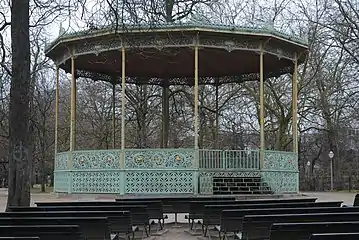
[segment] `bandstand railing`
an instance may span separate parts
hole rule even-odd
[[[215,150],[209,149],[211,150],[199,150],[200,154],[199,155],[199,168],[202,169],[249,169],[258,170],[260,167],[259,155],[259,151],[247,150]]]
[[[121,169],[121,150],[86,150],[58,153],[55,160],[54,187],[54,192],[77,193],[102,193],[125,194],[171,194],[175,193],[188,194],[213,194],[213,178],[220,177],[255,177],[260,178],[276,193],[288,193],[298,192],[298,166],[297,155],[291,152],[269,151],[264,151],[264,166],[260,170],[260,150],[223,150],[203,149],[199,150],[191,149],[125,149],[124,154],[124,165]]]

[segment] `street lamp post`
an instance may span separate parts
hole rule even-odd
[[[330,151],[328,155],[330,160],[330,172],[331,186],[331,190],[332,192],[334,187],[332,186],[334,185],[333,182],[333,159],[334,155],[333,151]]]

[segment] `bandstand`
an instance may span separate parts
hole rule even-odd
[[[46,48],[46,55],[56,63],[56,106],[54,191],[68,193],[110,193],[123,195],[128,194],[232,194],[255,193],[296,193],[299,189],[298,155],[297,104],[297,77],[298,65],[304,61],[307,55],[307,46],[305,42],[295,37],[267,29],[212,25],[177,25],[173,24],[154,26],[128,26],[124,29],[104,28],[61,35]],[[172,149],[167,147],[166,137],[164,133],[162,148],[156,149],[127,149],[125,143],[125,120],[126,108],[125,92],[127,83],[138,84],[156,84],[162,86],[164,95],[170,85],[188,85],[193,87],[194,95],[194,139],[193,148]],[[260,148],[256,150],[238,150],[198,149],[199,132],[199,85],[204,84],[220,85],[233,82],[240,83],[245,81],[259,81],[260,125]],[[121,96],[121,148],[108,150],[82,150],[76,148],[76,81],[81,77],[104,81],[121,85],[121,93],[113,92],[114,96]],[[289,152],[266,150],[264,124],[265,117],[264,88],[265,79],[279,76],[288,73],[292,74],[292,123],[293,151]],[[71,87],[70,145],[68,152],[57,152],[59,116],[59,72],[60,68],[72,74]],[[164,118],[163,129],[168,129],[168,121]],[[115,121],[115,110],[113,110],[113,124]],[[113,139],[117,138],[114,130]],[[169,104],[164,100],[163,105]]]

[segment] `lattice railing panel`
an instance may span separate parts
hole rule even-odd
[[[128,169],[188,169],[193,167],[194,154],[194,150],[190,149],[134,149],[132,150],[125,150],[125,168]]]
[[[120,172],[118,171],[77,171],[72,173],[72,192],[75,193],[118,193],[120,190]]]
[[[54,175],[54,184],[55,182],[54,189],[55,187],[54,191],[57,192],[68,192],[69,188],[70,180],[70,173],[63,171],[59,171],[61,172],[55,172]]]
[[[125,175],[126,180],[125,193],[156,193],[160,194],[177,193],[193,193],[193,171],[188,171],[175,170],[171,171],[127,171]]]

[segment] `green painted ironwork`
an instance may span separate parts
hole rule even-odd
[[[67,170],[68,168],[69,157],[70,157],[68,152],[61,152],[63,153],[58,153],[56,157],[55,164],[55,170]]]
[[[117,150],[94,150],[90,151],[74,151],[72,154],[73,168],[74,170],[79,169],[79,170],[88,169],[102,169],[100,170],[109,169],[119,169],[120,167],[120,155],[121,151]]]
[[[247,150],[200,150],[199,161],[199,169],[239,169],[243,170],[248,169],[254,170],[254,169],[258,170],[260,165],[259,156],[259,151]]]
[[[298,158],[296,153],[289,152],[273,151],[266,151],[265,154],[264,167],[261,172],[262,178],[275,193],[294,193],[299,191],[298,186],[299,177],[298,164]]]
[[[118,193],[120,189],[120,172],[117,170],[104,170],[102,171],[76,171],[72,172],[72,192],[75,193]]]
[[[194,149],[131,149],[129,150],[125,150],[125,168],[128,169],[182,169],[189,169],[193,168],[194,154]]]
[[[167,30],[169,31],[179,29],[184,30],[189,30],[198,29],[210,31],[225,31],[230,32],[234,34],[254,34],[271,35],[285,39],[293,42],[299,44],[307,46],[308,45],[308,41],[304,39],[288,33],[281,31],[276,30],[272,27],[266,26],[267,25],[259,26],[249,26],[229,25],[221,24],[199,23],[187,22],[189,23],[167,23],[152,25],[145,24],[129,25],[124,25],[124,29],[113,26],[104,26],[100,29],[92,30],[86,30],[61,34],[56,40],[51,43],[46,45],[45,53],[46,52],[50,51],[52,47],[61,42],[64,41],[79,37],[88,37],[101,35],[112,33],[114,33],[116,28],[116,33],[121,33],[122,31],[126,33],[133,31],[144,31],[148,32],[150,30]]]
[[[265,151],[264,169],[259,169],[259,150],[199,150],[196,155],[195,149],[126,149],[124,153],[125,159],[124,169],[120,169],[120,162],[121,150],[104,150],[78,151],[58,153],[55,160],[54,187],[56,192],[83,193],[160,194],[187,193],[213,194],[213,177],[225,177],[262,178],[263,184],[267,185],[276,193],[298,192],[298,162],[296,153],[272,151]],[[198,155],[198,165],[195,161]],[[71,159],[73,164],[68,164]]]
[[[144,170],[130,170],[125,172],[126,176],[126,184],[125,193],[141,193],[154,194],[152,193],[160,194],[183,193],[193,193],[193,172],[189,171],[173,169],[168,169],[166,170],[150,170],[152,171]]]
[[[69,192],[69,183],[70,173],[65,170],[66,171],[55,171],[54,174],[54,188],[55,192],[62,192],[66,193]]]

